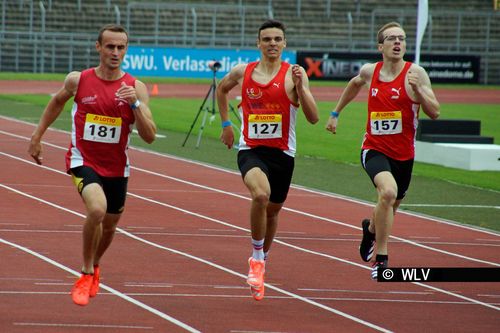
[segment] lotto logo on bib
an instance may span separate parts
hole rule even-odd
[[[89,141],[99,142],[106,143],[118,143],[120,138],[121,130],[122,119],[119,117],[111,117],[99,115],[92,114],[88,113],[86,117],[84,129],[84,135],[83,139]]]
[[[371,135],[386,135],[397,134],[402,132],[402,115],[401,111],[387,111],[383,112],[371,112],[370,115]]]
[[[281,122],[282,115],[278,114],[273,114],[269,115],[263,114],[251,114],[253,115],[249,115],[249,121],[254,122],[277,122],[277,121]]]
[[[388,112],[372,112],[371,119],[380,119],[378,120],[386,119],[401,118],[401,112],[399,111],[390,111]]]

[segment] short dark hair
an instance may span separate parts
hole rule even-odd
[[[122,26],[117,24],[107,24],[101,28],[99,32],[97,41],[98,41],[100,45],[102,42],[103,33],[106,31],[109,31],[121,33],[125,33],[127,37],[127,44],[128,42],[128,33],[126,29]]]
[[[394,22],[390,22],[382,26],[379,30],[377,34],[377,39],[379,44],[383,44],[384,43],[384,39],[383,32],[388,29],[390,28],[397,27],[403,29],[401,25],[397,22],[393,21]]]
[[[284,36],[286,28],[285,26],[281,21],[271,19],[266,21],[259,27],[258,33],[258,37],[260,40],[260,32],[265,29],[272,28],[277,28],[283,31]]]

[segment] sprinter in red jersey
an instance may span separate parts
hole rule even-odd
[[[99,288],[99,263],[102,256],[111,243],[115,230],[124,208],[130,166],[127,152],[130,134],[134,123],[141,138],[148,143],[154,142],[156,130],[148,104],[149,97],[144,84],[121,70],[120,66],[126,53],[128,45],[128,32],[120,25],[106,25],[100,31],[95,45],[100,57],[99,66],[79,72],[72,72],[67,75],[63,86],[50,100],[32,136],[28,151],[38,164],[42,164],[42,136],[61,113],[67,101],[73,96],[71,145],[66,155],[66,168],[83,200],[87,213],[83,229],[83,260],[82,273],[72,289],[72,300],[79,305],[87,305],[90,297],[95,297]]]
[[[295,127],[300,103],[306,119],[313,124],[319,120],[317,107],[309,88],[308,78],[303,68],[282,61],[281,56],[286,43],[284,26],[280,21],[270,20],[263,23],[259,29],[257,45],[261,52],[261,61],[235,66],[220,82],[217,89],[217,99],[223,127],[221,141],[230,149],[234,143],[234,134],[228,111],[228,92],[239,84],[242,88],[242,100],[239,106],[242,123],[239,145],[238,164],[244,182],[250,193],[252,200],[250,212],[250,220],[253,252],[248,261],[250,267],[247,282],[250,286],[253,298],[260,301],[264,296],[264,283],[265,261],[277,229],[278,214],[287,196],[293,172],[296,147]]]
[[[340,98],[326,125],[326,130],[336,133],[339,115],[349,102],[353,100],[363,86],[369,86],[368,99],[368,109],[366,129],[362,145],[361,160],[363,167],[377,189],[378,199],[371,219],[362,220],[363,235],[359,250],[362,260],[366,262],[371,260],[376,249],[376,255],[372,267],[371,278],[377,279],[378,268],[388,266],[388,241],[391,231],[395,214],[410,184],[415,151],[415,138],[420,106],[431,119],[439,118],[440,106],[431,87],[431,82],[425,70],[418,65],[402,60],[406,50],[406,34],[398,22],[389,22],[378,31],[378,50],[382,53],[383,61],[362,66],[358,75],[351,79]]]

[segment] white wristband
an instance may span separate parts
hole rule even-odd
[[[136,102],[130,105],[131,109],[133,110],[139,107],[141,104],[139,99],[137,99]]]

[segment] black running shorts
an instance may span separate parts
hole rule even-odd
[[[99,175],[91,168],[87,166],[81,166],[70,169],[70,173],[80,195],[84,187],[92,183],[98,183],[103,189],[107,202],[107,213],[114,214],[119,214],[123,213],[127,191],[128,177],[103,177]]]
[[[294,158],[286,154],[280,149],[261,146],[252,149],[244,150],[240,150],[238,153],[238,164],[242,177],[244,178],[247,172],[254,167],[260,168],[266,175],[270,184],[271,192],[269,201],[279,204],[283,203],[286,199],[290,186],[294,168]]]
[[[391,173],[395,179],[398,189],[397,200],[403,199],[409,187],[411,179],[414,160],[412,159],[404,161],[395,160],[378,151],[371,149],[361,151],[361,163],[366,172],[375,186],[374,179],[377,174],[383,171],[387,171]]]

